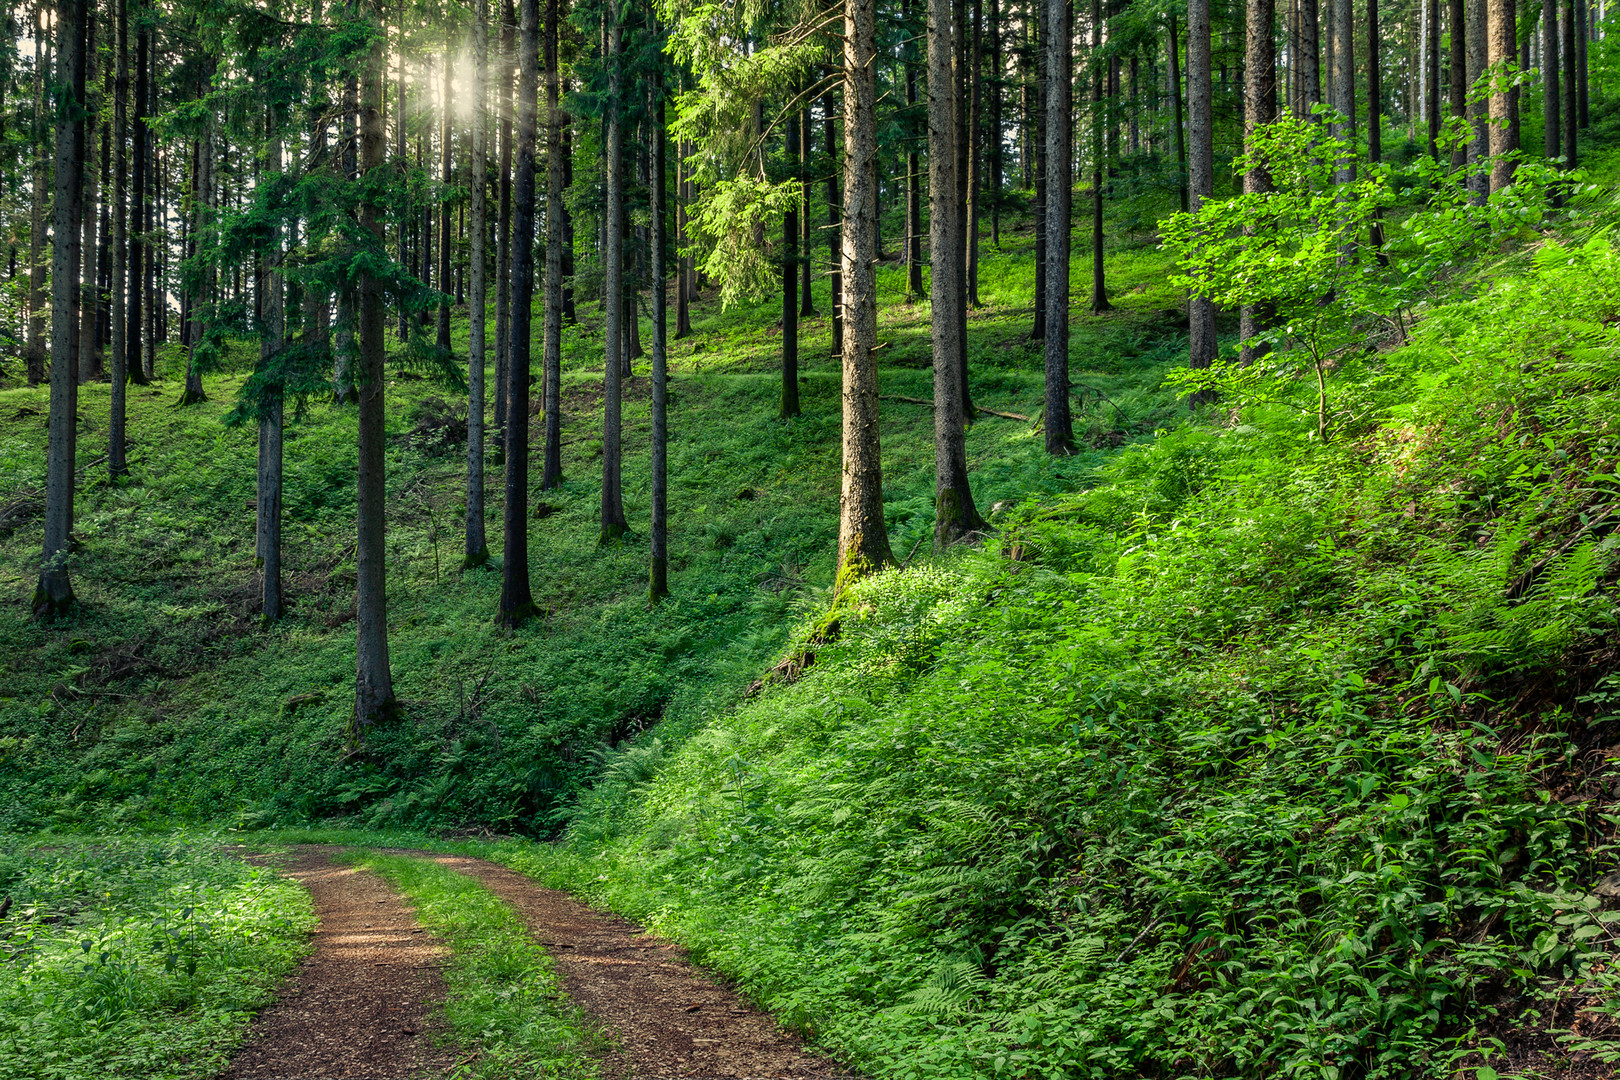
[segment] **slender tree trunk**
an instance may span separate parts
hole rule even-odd
[[[1176,15],[1173,8],[1168,14],[1168,61],[1173,111],[1174,140],[1177,163],[1181,209],[1183,213],[1189,212],[1190,206],[1189,179],[1189,167],[1186,136],[1186,124],[1183,114],[1183,96],[1181,72],[1181,49],[1178,41]]]
[[[256,556],[261,572],[262,615],[266,622],[274,622],[283,615],[281,536],[283,489],[284,382],[279,369],[285,344],[285,303],[284,258],[279,230],[273,230],[263,265],[260,286],[263,303],[259,366],[261,374],[269,376],[268,400],[262,403],[258,424],[258,445],[256,503]],[[271,173],[282,171],[282,149],[273,112],[268,118],[271,129],[266,166]]]
[[[397,46],[399,62],[395,96],[395,152],[398,164],[402,169],[408,166],[408,147],[406,123],[406,70],[408,50],[406,37],[407,29],[406,0],[398,0],[398,41]],[[408,230],[407,216],[401,213],[397,224],[396,241],[399,264],[407,267],[411,265],[408,250]],[[397,338],[402,344],[409,341],[409,312],[402,303],[398,312]]]
[[[1588,51],[1589,25],[1590,14],[1587,0],[1574,0],[1577,62],[1578,104],[1578,128],[1583,130],[1590,127]]]
[[[835,600],[858,580],[894,563],[887,535],[883,505],[877,374],[872,351],[876,344],[876,178],[873,166],[876,156],[875,0],[845,0],[843,53],[844,147],[844,199],[841,248],[844,317],[848,324],[842,340],[842,467],[839,540]]]
[[[905,252],[907,267],[907,289],[908,299],[922,296],[921,196],[919,144],[921,140],[923,123],[917,116],[918,98],[915,43],[909,40],[904,46],[904,77],[910,139],[907,155],[906,198],[906,234]],[[909,36],[913,12],[910,0],[902,0],[902,19]]]
[[[337,305],[337,325],[333,345],[333,401],[338,405],[356,402],[355,370],[356,344],[356,291],[352,288],[339,288]],[[341,98],[338,133],[338,152],[334,164],[340,176],[353,180],[358,180],[360,169],[357,155],[360,102],[358,81],[352,78],[344,82]],[[325,304],[320,307],[321,319],[325,317]],[[432,280],[424,272],[423,281]],[[324,131],[324,116],[320,121]]]
[[[823,108],[825,120],[825,148],[829,166],[826,188],[828,223],[827,233],[831,267],[830,280],[830,296],[832,335],[832,352],[841,356],[844,351],[844,292],[841,269],[841,239],[836,140],[836,116],[834,92],[829,88],[823,96]],[[858,0],[845,0],[847,4]]]
[[[796,203],[784,214],[782,274],[782,377],[779,417],[785,419],[800,415],[798,384],[798,245],[800,230]],[[797,110],[789,111],[784,150],[793,173],[802,173],[802,162],[798,158],[800,142],[799,117]],[[662,274],[655,273],[655,293],[662,294]],[[663,138],[660,130],[656,138]]]
[[[83,275],[81,279],[79,367],[78,377],[81,384],[91,381],[101,373],[95,338],[99,317],[98,262],[99,250],[97,236],[98,221],[99,133],[99,21],[97,15],[98,4],[92,3],[88,8],[85,67],[86,71],[85,169],[83,184],[82,245]]]
[[[623,98],[620,50],[622,29],[618,19],[608,17],[606,59],[609,76],[609,88],[606,106],[606,188],[604,268],[605,272],[605,353],[603,471],[600,520],[600,543],[616,542],[627,530],[621,491],[621,386],[625,320],[623,168]]]
[[[564,156],[562,115],[560,109],[559,37],[562,18],[560,0],[546,0],[544,39],[547,105],[547,195],[543,346],[545,440],[541,490],[554,490],[562,486],[560,399],[561,333],[563,317],[563,270],[564,220],[561,210],[564,197]]]
[[[683,253],[688,242],[686,205],[689,198],[686,163],[687,143],[677,141],[675,218],[676,276],[675,290],[676,298],[676,326],[675,339],[680,340],[691,335],[689,273],[690,257]],[[808,208],[808,181],[803,205]],[[810,265],[807,257],[804,265]]]
[[[386,612],[386,493],[384,389],[385,316],[382,280],[368,271],[360,276],[357,328],[359,369],[358,405],[357,616],[357,669],[354,741],[358,746],[367,728],[395,713],[388,644]],[[359,170],[365,177],[386,167],[386,141],[382,121],[383,53],[380,37],[374,39],[365,60],[359,102]],[[374,234],[375,244],[382,245],[382,208],[369,196],[360,205],[360,226]]]
[[[1318,0],[1300,0],[1299,55],[1298,65],[1302,116],[1310,117],[1315,105],[1322,102],[1322,93],[1320,65],[1321,41]],[[1196,108],[1191,105],[1192,59],[1189,51],[1189,109]],[[1193,40],[1193,30],[1189,16],[1189,50],[1198,47]],[[1426,3],[1433,0],[1419,0]]]
[[[451,349],[450,320],[452,303],[448,298],[454,294],[455,286],[452,277],[452,251],[454,244],[453,222],[450,203],[447,199],[440,204],[439,215],[438,290],[448,297],[437,306],[437,346],[448,354]],[[444,94],[440,119],[441,180],[447,190],[454,178],[452,163],[454,131],[451,122],[451,55],[448,47],[442,57],[441,74]]]
[[[1333,109],[1344,118],[1333,126],[1332,133],[1354,148],[1357,136],[1353,47],[1354,35],[1353,0],[1331,0],[1335,8],[1334,31],[1336,36],[1333,53],[1334,74],[1333,83],[1334,94]],[[1341,160],[1336,171],[1336,182],[1341,185],[1352,184],[1356,178],[1356,161],[1353,153]],[[1434,113],[1438,117],[1438,106]]]
[[[535,612],[529,577],[527,532],[528,500],[528,401],[536,198],[537,108],[540,33],[538,0],[522,0],[516,108],[516,173],[513,199],[512,262],[506,402],[503,585],[497,622],[506,627],[516,627]]]
[[[667,448],[667,276],[665,271],[666,167],[665,163],[666,141],[665,107],[661,73],[654,76],[653,136],[651,146],[652,197],[650,239],[653,286],[652,299],[651,503],[649,598],[655,604],[668,594]]]
[[[1466,14],[1467,78],[1471,90],[1486,68],[1489,54],[1488,37],[1488,0],[1465,0]],[[1489,100],[1471,96],[1467,106],[1472,138],[1467,146],[1468,164],[1473,165],[1485,161],[1489,155]],[[1489,190],[1490,175],[1482,170],[1468,178],[1472,202],[1483,203]]]
[[[935,258],[930,275],[931,325],[934,384],[934,434],[936,477],[935,548],[942,549],[985,527],[974,506],[966,467],[963,387],[960,374],[965,343],[955,308],[960,303],[962,266],[953,259]],[[956,104],[951,77],[953,50],[950,0],[929,0],[927,11],[928,91],[928,149],[930,205],[930,251],[940,252],[956,251],[963,209],[957,199]]]
[[[1044,411],[1045,449],[1050,455],[1067,455],[1074,452],[1069,386],[1070,254],[1073,151],[1069,99],[1072,77],[1071,31],[1066,0],[1044,0],[1047,55],[1046,109],[1047,113],[1046,316],[1044,343],[1045,406]]]
[[[576,324],[577,319],[573,281],[575,269],[574,253],[575,237],[571,213],[565,199],[560,209],[563,227],[562,262],[563,288],[563,316],[566,324]],[[565,193],[572,190],[573,182],[572,150],[573,146],[572,117],[565,112],[561,115],[563,159],[563,183]],[[563,84],[563,94],[568,93],[566,78]]]
[[[1035,54],[1035,86],[1030,95],[1034,114],[1034,244],[1035,272],[1031,340],[1044,340],[1047,330],[1047,235],[1052,203],[1048,175],[1047,139],[1048,121],[1047,111],[1048,55],[1043,17],[1047,0],[1028,0],[1034,12],[1030,36]]]
[[[57,78],[69,100],[56,110],[54,180],[54,244],[52,264],[52,335],[43,554],[39,578],[31,606],[34,616],[44,618],[64,614],[72,608],[75,600],[67,565],[73,542],[77,408],[77,316],[85,139],[84,112],[86,78],[85,37],[89,16],[88,0],[62,0],[57,7]]]
[[[982,0],[971,0],[971,25],[967,32],[964,53],[968,60],[967,80],[969,84],[966,115],[966,172],[963,184],[966,196],[962,211],[963,243],[965,250],[964,296],[967,305],[976,308],[980,306],[978,288],[980,211],[983,164],[983,147],[981,138],[982,112]],[[961,361],[965,371],[966,353],[964,348]],[[963,329],[965,334],[965,310],[963,316]]]
[[[1493,193],[1511,184],[1514,168],[1508,155],[1519,148],[1519,89],[1515,86],[1494,91],[1490,99],[1490,151],[1493,157],[1489,191]],[[1489,61],[1491,65],[1503,64],[1516,69],[1517,53],[1516,9],[1515,0],[1487,0],[1489,15],[1490,47]]]
[[[1563,153],[1563,138],[1561,128],[1562,109],[1560,41],[1558,11],[1558,0],[1542,0],[1541,8],[1542,26],[1542,74],[1544,90],[1544,153],[1547,158],[1557,160]]]
[[[111,392],[109,421],[108,464],[109,477],[115,481],[127,473],[126,440],[127,386],[130,377],[129,314],[125,287],[133,285],[134,275],[128,275],[128,206],[126,141],[128,124],[129,73],[128,64],[128,0],[114,0],[115,26],[115,79],[113,125],[114,177],[111,258],[112,275],[110,292],[111,308],[110,370]]]
[[[206,246],[216,194],[214,132],[213,120],[211,116],[203,123],[203,130],[195,143],[193,198],[194,203],[191,232],[190,252],[194,253]],[[212,297],[213,276],[211,270],[206,272],[189,292],[190,316],[186,321],[184,337],[187,348],[187,366],[184,390],[178,404],[187,406],[208,400],[202,388],[199,353],[207,336],[207,329],[202,309]],[[213,72],[210,64],[201,75],[200,92],[206,95],[212,83]]]
[[[1381,138],[1383,105],[1380,63],[1380,45],[1379,0],[1367,0],[1367,21],[1368,51],[1366,76],[1368,91],[1368,125],[1367,136],[1369,161],[1375,163],[1381,162]],[[1381,226],[1374,225],[1375,230],[1379,235],[1374,244],[1381,244]],[[1275,88],[1272,95],[1275,101]]]
[[[1104,94],[1103,67],[1101,54],[1103,19],[1099,0],[1091,0],[1092,100],[1091,130],[1092,134],[1091,225],[1092,284],[1090,310],[1094,316],[1112,308],[1106,294],[1104,218],[1104,148],[1103,131],[1106,104]],[[1117,132],[1115,125],[1109,121],[1108,126],[1111,132]],[[1113,74],[1117,77],[1117,63],[1113,68]],[[1110,160],[1118,154],[1110,154]]]
[[[1438,140],[1441,124],[1440,93],[1440,80],[1441,66],[1439,57],[1441,44],[1439,0],[1424,0],[1427,31],[1425,53],[1425,115],[1427,124],[1428,152],[1432,159],[1439,160]]]
[[[989,21],[991,40],[990,80],[988,84],[989,98],[989,137],[988,154],[989,177],[988,200],[991,222],[991,242],[999,251],[1001,242],[1000,231],[1000,212],[1004,191],[1005,168],[1003,138],[1003,82],[1005,74],[1003,63],[1003,47],[1000,0],[990,0]]]
[[[30,386],[38,385],[45,377],[47,349],[45,331],[46,310],[45,295],[46,267],[43,249],[47,233],[45,218],[47,208],[46,191],[51,182],[46,156],[48,117],[45,86],[45,72],[51,65],[43,3],[36,13],[33,33],[34,43],[34,114],[31,128],[32,182],[29,250],[28,323],[25,357],[26,378]]]
[[[498,71],[498,96],[500,151],[498,171],[496,315],[495,404],[494,437],[496,460],[504,464],[505,428],[507,412],[506,393],[508,378],[512,286],[511,269],[513,265],[511,246],[512,225],[513,123],[514,108],[512,66],[515,56],[515,15],[511,0],[503,0]]]
[[[798,242],[800,281],[800,319],[809,318],[815,315],[812,293],[812,259],[811,254],[812,228],[810,222],[810,181],[809,172],[812,149],[812,135],[811,114],[807,97],[799,115],[799,178],[801,182],[801,196],[799,202],[800,237]]]
[[[1448,0],[1449,54],[1448,108],[1452,117],[1466,117],[1467,68],[1466,53],[1465,14],[1466,0]],[[1452,150],[1452,167],[1459,170],[1466,165],[1466,150],[1460,144]]]
[[[1210,33],[1210,0],[1189,0],[1187,69],[1189,113],[1189,190],[1191,211],[1196,213],[1214,193],[1213,153],[1213,126]],[[1214,305],[1208,298],[1193,296],[1189,298],[1189,363],[1193,369],[1209,368],[1217,355],[1217,344]],[[1207,396],[1195,393],[1192,404],[1206,403]],[[1308,3],[1307,22],[1314,22],[1314,6]],[[1310,93],[1311,80],[1308,76],[1304,85]],[[1313,55],[1308,47],[1304,57]]]
[[[1579,11],[1575,0],[1564,0],[1562,25],[1563,93],[1563,169],[1572,170],[1578,167],[1577,136],[1580,127],[1579,60],[1576,26]]]
[[[467,489],[463,568],[482,566],[488,561],[485,515],[484,445],[487,312],[486,256],[487,232],[487,112],[488,0],[477,0],[473,19],[474,59],[470,163],[468,185],[471,207],[469,282],[469,402],[467,448]]]
[[[1255,148],[1255,137],[1260,130],[1276,120],[1277,102],[1275,43],[1274,31],[1275,11],[1274,0],[1247,0],[1245,48],[1245,98],[1244,121],[1245,148],[1252,153]],[[1246,304],[1242,307],[1240,336],[1245,343],[1269,327],[1274,314],[1264,305]],[[1274,190],[1272,177],[1264,167],[1256,166],[1244,173],[1244,191],[1248,194],[1262,194]],[[1241,357],[1244,363],[1251,363],[1270,350],[1263,344],[1243,345]]]

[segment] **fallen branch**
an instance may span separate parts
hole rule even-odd
[[[1506,591],[1505,597],[1509,602],[1522,599],[1539,576],[1553,561],[1567,553],[1586,537],[1607,531],[1620,508],[1620,504],[1613,504],[1598,511],[1578,530],[1556,549],[1533,564],[1512,583]]]
[[[1002,411],[979,405],[973,405],[973,411],[1011,420],[1028,422],[1030,417],[1020,414]],[[880,395],[881,400],[891,400],[933,408],[935,404],[928,400],[898,395]]]

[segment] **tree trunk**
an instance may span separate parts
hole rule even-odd
[[[1300,52],[1297,67],[1299,75],[1301,115],[1311,117],[1314,106],[1322,101],[1320,62],[1320,29],[1318,0],[1300,0],[1299,37]],[[1199,46],[1192,40],[1194,32],[1189,14],[1188,41],[1189,55],[1189,109],[1195,108],[1191,103],[1192,62],[1190,51]]]
[[[1189,190],[1191,211],[1196,213],[1214,193],[1213,154],[1213,126],[1210,35],[1210,0],[1188,0],[1187,67],[1189,115]],[[1214,305],[1208,298],[1193,296],[1189,298],[1189,365],[1195,369],[1209,368],[1217,355],[1217,344]],[[1207,403],[1209,395],[1193,394],[1192,405]],[[1307,23],[1315,21],[1314,5],[1307,0]],[[1305,80],[1305,89],[1309,94],[1312,83],[1309,77]],[[1305,49],[1304,58],[1314,55],[1310,49]]]
[[[1449,90],[1448,103],[1450,115],[1454,117],[1466,117],[1467,76],[1465,19],[1465,0],[1448,0],[1449,52]],[[1466,150],[1460,144],[1452,150],[1452,167],[1460,170],[1466,163]]]
[[[991,38],[991,78],[989,82],[989,175],[988,202],[990,211],[992,244],[999,250],[1001,241],[1000,232],[1000,212],[1003,195],[1005,163],[1003,145],[1003,47],[1000,0],[990,0],[989,23]]]
[[[1276,65],[1274,29],[1275,11],[1274,0],[1248,0],[1247,7],[1245,46],[1245,98],[1244,121],[1245,148],[1253,153],[1255,136],[1259,130],[1275,121],[1277,109]],[[1246,343],[1269,327],[1273,313],[1261,305],[1245,304],[1241,310],[1241,338]],[[1273,182],[1268,170],[1257,166],[1244,173],[1244,191],[1248,194],[1262,194],[1273,190]],[[1246,345],[1242,347],[1242,361],[1250,364],[1268,351],[1266,345]]]
[[[356,347],[356,297],[353,288],[341,288],[339,292],[337,308],[338,314],[334,345],[333,382],[333,401],[337,404],[354,403],[357,393],[354,366]],[[353,180],[359,177],[358,147],[359,89],[356,79],[344,81],[338,132],[338,153],[335,160],[335,166],[340,176]],[[323,303],[320,307],[320,319],[324,320],[326,308]],[[323,116],[320,121],[324,130],[325,120]]]
[[[1105,104],[1101,50],[1103,21],[1099,0],[1091,0],[1092,100],[1093,107],[1090,127],[1092,132],[1091,223],[1092,283],[1090,313],[1096,316],[1113,307],[1106,296],[1104,216],[1104,163],[1103,126],[1105,118]],[[1118,131],[1111,121],[1108,125],[1111,134]],[[1111,73],[1117,77],[1117,64],[1113,64]],[[1109,154],[1109,160],[1118,154]]]
[[[1181,211],[1185,213],[1190,210],[1189,173],[1186,134],[1186,124],[1183,114],[1183,96],[1181,72],[1181,49],[1178,41],[1176,15],[1173,8],[1168,14],[1168,62],[1173,111],[1174,141],[1177,165]]]
[[[488,44],[488,0],[477,0],[473,20],[474,44],[470,162],[468,187],[471,203],[469,278],[469,404],[467,442],[467,489],[463,568],[483,566],[488,560],[485,520],[484,440],[487,313],[486,257],[487,149],[488,120],[486,103]]]
[[[529,577],[527,532],[528,434],[528,401],[536,198],[537,108],[540,31],[538,0],[522,0],[516,111],[516,172],[513,201],[512,259],[506,403],[503,583],[497,622],[506,627],[517,627],[535,611]]]
[[[823,96],[823,109],[825,120],[825,149],[829,164],[826,191],[828,222],[827,234],[831,267],[829,291],[831,312],[832,352],[838,355],[843,355],[844,292],[841,269],[841,240],[836,141],[836,115],[833,91],[830,87]],[[858,0],[846,0],[846,6]]]
[[[512,289],[511,268],[513,129],[514,98],[511,65],[514,57],[515,15],[511,0],[505,0],[502,9],[498,71],[499,151],[497,205],[495,388],[494,438],[496,461],[504,463],[505,440],[507,371],[509,363],[511,303]]]
[[[600,543],[617,541],[627,530],[621,491],[621,386],[625,320],[623,168],[622,73],[620,69],[621,24],[609,16],[607,30],[608,97],[606,104],[606,187],[604,268],[605,272],[604,444],[600,518]]]
[[[1576,37],[1578,100],[1578,128],[1583,129],[1590,127],[1588,51],[1589,25],[1590,14],[1587,0],[1574,0]]]
[[[1439,58],[1441,41],[1439,0],[1424,0],[1426,25],[1425,68],[1425,114],[1427,125],[1428,152],[1432,159],[1439,160],[1438,139],[1441,125],[1440,92],[1440,77],[1441,67]]]
[[[547,0],[544,35],[547,106],[547,196],[543,342],[545,439],[541,490],[555,490],[561,486],[560,388],[563,271],[564,221],[563,216],[565,153],[560,105],[559,38],[562,17],[559,0]]]
[[[1564,0],[1562,25],[1563,93],[1563,169],[1572,170],[1578,167],[1577,136],[1580,125],[1579,102],[1579,60],[1576,27],[1578,8],[1575,0]]]
[[[438,288],[447,298],[440,303],[437,314],[437,346],[447,354],[451,351],[451,302],[448,297],[454,294],[455,286],[452,277],[452,252],[454,245],[453,223],[449,198],[440,203],[439,219]],[[442,58],[441,70],[443,90],[443,105],[440,120],[441,180],[447,190],[453,182],[453,128],[451,122],[451,56],[448,47]]]
[[[876,156],[875,0],[845,0],[843,53],[844,143],[844,199],[841,248],[844,317],[847,323],[842,343],[842,465],[838,559],[834,590],[835,602],[856,581],[894,563],[887,535],[883,503],[876,362],[871,352],[876,344],[876,190],[874,164]],[[829,131],[834,115],[828,110]]]
[[[128,273],[128,207],[126,142],[128,122],[129,73],[128,66],[128,0],[114,0],[115,26],[115,79],[113,125],[114,175],[111,258],[112,275],[110,293],[111,309],[110,370],[111,393],[108,436],[108,475],[114,482],[127,473],[126,439],[127,386],[130,375],[129,307],[126,301],[126,287],[133,284],[134,275]]]
[[[51,359],[43,555],[39,578],[31,606],[34,615],[43,618],[64,614],[75,604],[67,564],[73,543],[75,464],[78,393],[77,372],[77,314],[85,140],[84,111],[86,78],[85,37],[89,16],[88,0],[62,0],[57,7],[57,79],[69,100],[55,111],[54,211]]]
[[[798,244],[800,229],[796,203],[784,214],[782,274],[782,377],[779,417],[785,419],[800,415],[798,384]],[[788,167],[795,174],[802,173],[802,163],[798,158],[800,138],[798,110],[789,110],[784,150],[789,163]],[[654,275],[654,294],[662,294],[662,273],[658,270]],[[660,256],[654,245],[654,262]],[[655,137],[663,138],[661,131]]]
[[[1353,0],[1331,0],[1335,8],[1333,61],[1334,67],[1332,107],[1344,118],[1333,125],[1331,132],[1354,148],[1357,136],[1353,45],[1354,39],[1354,25]],[[1356,178],[1356,163],[1353,149],[1351,154],[1340,161],[1334,177],[1339,185],[1350,185]],[[1438,119],[1438,107],[1434,113]]]
[[[99,316],[98,218],[99,136],[99,61],[97,4],[92,3],[87,10],[88,20],[85,34],[87,49],[85,60],[86,80],[85,160],[83,185],[81,302],[78,333],[80,337],[78,378],[82,385],[101,374],[95,339]]]
[[[1035,270],[1031,340],[1043,340],[1046,334],[1047,223],[1051,207],[1048,180],[1046,91],[1048,81],[1047,64],[1046,31],[1043,20],[1045,0],[1029,0],[1034,12],[1032,31],[1030,35],[1035,53],[1035,87],[1031,94],[1034,117],[1034,244]]]
[[[980,69],[982,61],[982,0],[971,0],[971,26],[966,34],[965,52],[968,62],[967,80],[968,84],[966,119],[966,171],[963,185],[966,197],[962,209],[963,244],[965,251],[964,293],[966,304],[975,308],[980,306],[978,287],[980,196],[983,167],[983,149],[980,137],[982,104],[982,82]],[[964,348],[961,361],[965,372],[966,353]],[[965,335],[965,309],[962,320]]]
[[[1493,158],[1489,190],[1493,193],[1511,184],[1514,168],[1509,155],[1519,148],[1519,89],[1514,86],[1492,92],[1490,99],[1490,151]],[[1516,0],[1487,0],[1489,12],[1490,53],[1488,58],[1491,65],[1503,64],[1516,69]]]
[[[1046,35],[1046,165],[1046,281],[1044,353],[1045,404],[1044,409],[1045,449],[1050,455],[1067,455],[1074,452],[1069,386],[1070,256],[1073,151],[1069,99],[1072,77],[1071,31],[1066,0],[1044,0]]]
[[[921,140],[923,123],[916,116],[918,99],[915,41],[908,40],[904,46],[904,78],[910,140],[906,157],[906,229],[905,254],[907,269],[907,300],[922,296],[922,268],[920,170],[919,144]],[[902,0],[902,20],[910,36],[913,13],[910,0]]]
[[[1488,65],[1488,0],[1465,0],[1466,14],[1467,78],[1471,89]],[[1485,161],[1489,154],[1489,101],[1470,97],[1467,107],[1472,137],[1467,146],[1467,158],[1470,165]],[[1483,171],[1469,177],[1472,203],[1484,203],[1489,187],[1489,174]]]
[[[575,237],[572,218],[565,199],[560,208],[563,229],[562,258],[563,292],[562,306],[564,322],[568,324],[577,324],[573,282],[575,269],[574,254]],[[563,159],[563,183],[565,194],[573,189],[572,146],[572,118],[564,111],[561,115]],[[567,82],[565,78],[562,88],[563,93],[567,94]]]
[[[675,247],[676,251],[676,326],[675,339],[680,341],[692,333],[689,306],[688,270],[690,259],[684,252],[688,241],[686,204],[688,197],[687,167],[685,163],[686,143],[678,141],[676,153]],[[808,182],[803,205],[808,208]]]
[[[46,190],[52,178],[46,164],[47,103],[45,93],[45,71],[51,67],[50,50],[45,44],[47,40],[43,4],[36,14],[32,35],[34,39],[34,112],[31,129],[30,151],[33,165],[29,249],[28,319],[25,365],[27,382],[31,386],[38,385],[46,376],[45,300],[46,268],[43,251],[46,235]]]
[[[281,530],[283,491],[283,376],[278,370],[285,345],[285,287],[280,230],[273,230],[264,260],[260,288],[263,299],[259,366],[261,374],[268,375],[267,400],[260,404],[256,490],[256,556],[261,572],[262,616],[267,623],[278,620],[284,614],[281,569]],[[268,117],[271,128],[266,166],[271,173],[282,171],[280,138],[274,131],[276,120],[273,113]]]
[[[649,600],[655,604],[668,595],[667,508],[667,277],[665,271],[666,168],[665,163],[666,141],[665,106],[661,73],[656,75],[652,93],[654,98],[651,172],[652,176],[650,238],[652,273],[652,301],[651,502]]]
[[[204,121],[203,129],[194,146],[193,198],[194,202],[189,253],[194,254],[206,246],[216,191],[213,119],[211,115]],[[208,400],[202,388],[199,355],[208,333],[202,309],[211,298],[212,270],[203,273],[188,294],[190,313],[183,330],[187,351],[187,365],[184,390],[178,404],[185,407]],[[200,76],[199,96],[205,95],[211,86],[213,71],[210,63]]]
[[[395,702],[391,679],[386,616],[386,493],[384,389],[385,332],[383,282],[376,274],[364,272],[359,281],[358,341],[359,345],[357,531],[357,667],[355,725],[351,741],[358,745],[369,726],[394,714]],[[380,36],[374,39],[365,61],[359,103],[359,171],[366,177],[386,166],[386,143],[382,120],[383,52]],[[381,206],[370,196],[360,204],[360,226],[373,234],[376,245],[382,245]]]
[[[934,388],[934,434],[936,477],[935,548],[940,550],[985,527],[974,506],[966,466],[961,353],[966,349],[955,307],[962,302],[960,277],[964,269],[955,259],[935,258],[930,275],[931,325]],[[931,252],[956,251],[963,216],[954,172],[958,159],[954,143],[958,133],[955,97],[950,76],[953,51],[950,0],[929,0],[927,11],[928,93],[928,142]]]
[[[798,244],[800,279],[800,319],[809,318],[815,315],[812,293],[812,261],[811,254],[812,228],[810,222],[810,183],[808,173],[812,150],[812,135],[811,114],[807,97],[799,115],[799,178],[801,182],[801,196],[799,202],[800,235]]]
[[[1555,161],[1563,154],[1563,141],[1561,126],[1563,96],[1560,84],[1561,74],[1558,0],[1542,0],[1541,10],[1542,26],[1542,42],[1541,71],[1544,89],[1544,156]]]

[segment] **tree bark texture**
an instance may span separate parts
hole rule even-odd
[[[655,604],[669,593],[668,579],[667,460],[668,456],[667,335],[667,276],[665,272],[666,168],[666,127],[662,80],[659,76],[654,85],[653,133],[651,149],[652,197],[650,228],[653,279],[652,302],[651,498],[649,600]]]
[[[1189,192],[1191,209],[1195,214],[1214,193],[1212,82],[1211,73],[1210,0],[1189,0],[1187,28],[1187,66],[1189,129]],[[1210,367],[1218,353],[1214,305],[1207,297],[1189,297],[1189,363],[1192,368],[1202,369]],[[1311,10],[1309,22],[1314,22],[1314,4],[1308,4]],[[1196,405],[1204,400],[1201,395],[1194,395]],[[1308,79],[1305,84],[1308,93],[1311,84]],[[1307,49],[1305,56],[1314,55]]]
[[[605,265],[605,325],[603,458],[599,541],[606,543],[618,540],[627,530],[621,490],[621,397],[625,320],[623,157],[623,93],[620,51],[622,29],[617,19],[609,17],[607,28],[607,55],[605,59],[609,74],[609,90],[606,105]]]
[[[467,485],[463,567],[481,566],[489,560],[485,524],[484,430],[486,406],[487,318],[486,245],[487,209],[487,145],[488,122],[486,105],[488,37],[488,0],[476,0],[473,22],[474,44],[473,103],[471,130],[471,148],[468,184],[470,202],[469,327],[469,400],[467,443]]]
[[[553,491],[561,486],[560,378],[563,283],[562,260],[564,241],[564,220],[561,212],[564,196],[564,157],[562,116],[560,110],[560,78],[558,70],[558,50],[561,14],[560,0],[547,0],[544,44],[547,100],[547,196],[543,347],[545,436],[541,488]]]
[[[1070,256],[1073,147],[1069,103],[1072,75],[1071,35],[1067,0],[1043,0],[1046,32],[1047,63],[1046,104],[1046,283],[1044,353],[1044,414],[1045,448],[1049,454],[1066,455],[1074,452],[1069,388]]]

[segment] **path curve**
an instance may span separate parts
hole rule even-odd
[[[407,901],[375,874],[332,863],[329,850],[301,845],[288,857],[250,859],[294,878],[311,892],[319,924],[313,935],[314,950],[289,977],[276,1002],[260,1012],[250,1026],[247,1040],[218,1080],[347,1080],[391,1080],[444,1075],[456,1064],[451,1050],[434,1046],[435,1006],[446,994],[438,970],[446,951],[420,927]]]
[[[519,912],[536,940],[551,954],[569,997],[613,1034],[617,1046],[603,1061],[604,1078],[751,1078],[755,1080],[818,1080],[850,1076],[849,1070],[805,1049],[797,1036],[782,1029],[774,1019],[691,966],[684,950],[618,917],[596,911],[569,894],[544,887],[516,871],[480,859],[411,851],[402,853],[427,858],[472,877]]]

